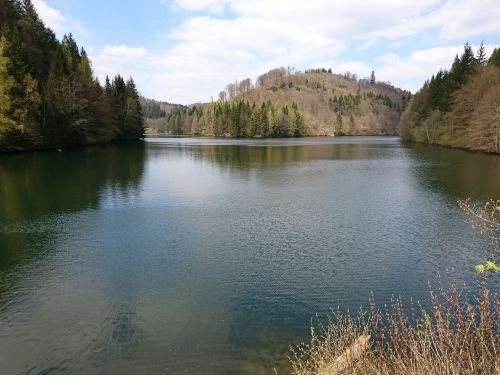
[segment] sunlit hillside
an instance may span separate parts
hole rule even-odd
[[[149,121],[149,126],[153,125],[153,131],[168,132],[175,134],[193,134],[225,136],[262,136],[267,137],[280,136],[349,135],[398,135],[398,124],[400,116],[410,97],[410,93],[394,87],[387,83],[377,82],[374,75],[372,79],[359,79],[352,73],[337,74],[325,69],[318,69],[295,73],[292,69],[278,68],[260,76],[254,86],[249,79],[230,84],[220,93],[217,101],[212,103],[181,108],[177,107],[166,113],[163,120]]]

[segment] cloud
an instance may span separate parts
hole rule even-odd
[[[440,47],[427,49],[417,50],[405,57],[400,57],[398,54],[390,53],[378,56],[375,60],[381,65],[376,71],[377,79],[383,81],[389,81],[393,84],[410,90],[414,92],[418,91],[426,80],[441,69],[449,69],[456,54],[460,55],[463,51],[463,45],[456,45],[452,46]],[[487,55],[491,54],[495,46],[491,45],[485,46]],[[480,46],[471,46],[475,51]]]
[[[224,10],[226,5],[231,2],[228,0],[177,0],[173,2],[177,7],[188,10],[195,11],[207,10],[213,13],[220,13]],[[166,2],[165,0],[162,0],[162,4]]]
[[[193,102],[211,100],[227,83],[249,77],[253,79],[270,69],[281,66],[293,66],[300,70],[319,66],[330,67],[338,72],[349,71],[365,78],[374,68],[378,79],[391,82],[414,91],[428,78],[440,68],[449,66],[453,58],[467,39],[485,36],[499,44],[500,24],[500,3],[496,0],[424,0],[418,1],[396,0],[335,0],[172,0],[165,9],[175,15],[175,24],[151,37],[155,49],[144,46],[129,46],[129,42],[109,44],[91,50],[97,73],[101,79],[107,74],[133,75],[144,95],[160,99],[187,104]],[[35,0],[35,5],[46,22],[59,33],[80,24],[47,5],[43,0]]]
[[[147,49],[140,47],[131,47],[123,44],[121,45],[106,45],[102,48],[96,51],[92,51],[89,56],[93,64],[94,72],[99,79],[103,82],[106,76],[112,76],[119,74],[126,78],[133,77],[136,82],[140,82],[139,88],[145,87],[144,82],[150,82],[151,60]]]
[[[58,37],[62,37],[63,34],[72,32],[73,33],[82,36],[87,36],[90,34],[87,29],[82,26],[80,20],[65,16],[58,10],[50,6],[43,0],[32,0],[34,6],[41,18],[47,26],[51,28],[58,36]]]
[[[369,76],[372,68],[376,67],[378,78],[415,90],[437,69],[449,65],[453,57],[462,48],[455,45],[426,50],[427,61],[420,59],[424,49],[404,57],[397,55],[382,55],[375,59],[349,59],[349,48],[369,56],[384,44],[391,48],[400,48],[414,42],[414,37],[428,32],[437,36],[432,42],[447,46],[450,40],[460,40],[461,44],[468,38],[488,32],[500,31],[499,17],[500,7],[497,1],[487,0],[472,2],[464,0],[425,0],[414,2],[399,0],[359,1],[354,5],[352,1],[308,0],[275,0],[271,2],[267,0],[175,0],[175,6],[188,11],[208,11],[222,7],[231,11],[232,17],[214,15],[192,16],[163,36],[175,45],[164,52],[153,57],[154,82],[161,83],[160,87],[152,88],[151,93],[187,103],[191,100],[207,100],[213,96],[229,82],[249,76],[253,78],[274,67],[292,65],[302,69],[315,66],[331,66],[336,71],[351,71],[361,77]]]
[[[342,73],[347,71],[356,74],[360,78],[365,78],[370,76],[372,69],[373,71],[373,67],[365,62],[361,61],[349,61],[333,64],[335,72]]]
[[[123,44],[116,46],[111,45],[107,45],[103,48],[102,53],[111,58],[128,59],[134,59],[141,58],[145,57],[149,52],[144,48],[129,47]]]
[[[67,18],[62,15],[60,11],[56,9],[51,7],[42,0],[33,0],[33,4],[40,16],[43,20],[50,28],[56,32],[59,32],[64,29],[67,22]]]

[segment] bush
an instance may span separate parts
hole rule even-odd
[[[318,323],[316,327],[311,329],[311,341],[294,348],[291,360],[292,374],[298,375],[321,374],[456,374],[498,374],[500,367],[499,337],[500,321],[500,303],[497,295],[491,295],[482,282],[472,300],[467,287],[459,288],[451,281],[446,288],[440,288],[438,293],[430,292],[431,300],[431,307],[429,311],[417,304],[417,309],[411,302],[406,310],[401,298],[393,299],[391,305],[382,311],[378,309],[373,299],[370,302],[370,312],[361,310],[356,317],[336,311],[332,313],[327,324]],[[345,355],[346,350],[361,336],[370,337],[370,346],[358,359]],[[338,359],[344,352],[343,371],[339,372]]]
[[[354,317],[348,313],[344,314],[337,310],[330,316],[327,324],[318,323],[316,328],[311,328],[311,341],[292,349],[291,367],[293,375],[380,374],[465,374],[500,374],[500,301],[497,294],[491,294],[486,285],[488,272],[498,272],[500,268],[495,263],[495,253],[493,259],[475,267],[481,275],[473,297],[467,287],[457,287],[452,274],[444,288],[441,283],[438,293],[430,292],[431,305],[429,310],[424,308],[418,303],[416,309],[412,302],[406,308],[400,297],[392,299],[391,304],[382,311],[378,309],[372,296],[369,312],[362,310]],[[468,200],[458,202],[473,228],[492,242],[498,253],[500,233],[500,200],[490,200],[483,204],[473,204]]]

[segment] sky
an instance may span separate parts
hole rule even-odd
[[[434,73],[443,68],[449,68],[456,53],[460,53],[467,41],[475,48],[484,40],[489,55],[495,46],[500,46],[500,0],[221,0],[32,0],[45,23],[54,30],[60,40],[65,33],[72,32],[79,45],[85,48],[92,61],[95,74],[102,82],[107,74],[112,76],[118,73],[126,77],[133,76],[142,95],[159,100],[183,104],[206,102],[217,98],[220,91],[229,83],[249,77],[254,81],[261,74],[278,67],[293,67],[297,70],[321,67],[330,68],[337,73],[348,71],[367,78],[374,69],[377,79],[414,92]]]

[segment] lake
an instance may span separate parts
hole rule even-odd
[[[482,261],[494,248],[470,227],[455,201],[468,197],[479,200],[500,197],[500,157],[419,145],[406,145],[392,137],[361,137],[278,139],[150,138],[139,144],[112,145],[60,152],[50,151],[0,156],[0,365],[2,374],[70,373],[75,374],[272,374],[275,366],[279,373],[286,371],[289,345],[307,339],[314,315],[325,316],[331,307],[354,310],[367,303],[372,291],[379,304],[387,303],[392,295],[411,296],[427,304],[428,281],[453,266],[459,281],[474,282],[473,265]],[[493,289],[500,290],[499,281],[493,281]]]

